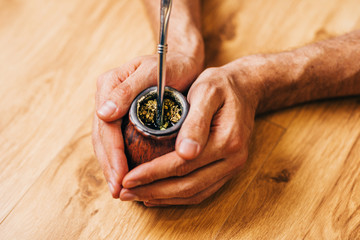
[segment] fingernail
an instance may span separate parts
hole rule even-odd
[[[153,207],[158,205],[154,204],[153,204],[149,202],[144,202],[144,205],[148,207]]]
[[[197,156],[200,150],[200,147],[198,143],[190,139],[186,138],[183,138],[181,142],[179,147],[179,151],[182,155],[187,156],[190,158]]]
[[[98,111],[98,114],[104,117],[108,117],[112,115],[116,110],[117,107],[116,104],[112,101],[109,100],[107,101],[102,105]]]
[[[126,183],[125,181],[124,187],[129,188],[133,188],[142,184],[141,183],[140,181],[127,181]]]
[[[112,195],[114,192],[114,188],[111,182],[108,182],[108,186],[111,193]]]
[[[129,201],[138,200],[138,198],[135,194],[128,192],[125,193],[121,195],[121,200],[124,201]]]

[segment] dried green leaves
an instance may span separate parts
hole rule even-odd
[[[160,127],[156,125],[155,121],[156,115],[157,103],[156,99],[152,99],[145,102],[140,106],[138,114],[141,121],[147,126],[156,129],[164,130],[172,126],[177,123],[180,119],[182,114],[181,109],[177,103],[171,99],[165,97],[164,102],[164,124]]]

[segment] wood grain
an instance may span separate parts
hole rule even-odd
[[[129,169],[132,169],[141,164],[152,160],[170,152],[175,151],[175,145],[177,131],[174,136],[163,136],[163,138],[155,139],[145,135],[144,133],[139,131],[134,125],[134,123],[130,119],[128,115],[123,119],[122,130],[124,141],[125,153],[127,160]]]
[[[122,202],[112,199],[93,153],[90,139],[96,77],[106,70],[116,67],[136,56],[153,53],[156,45],[140,0],[81,1],[77,0],[53,1],[37,0],[19,1],[0,1],[0,172],[0,239],[300,239],[360,239],[359,193],[360,135],[360,101],[359,97],[306,104],[257,118],[249,159],[245,168],[239,174],[212,197],[200,205],[187,207],[147,208],[137,203]],[[360,28],[360,11],[358,0],[281,0],[275,1],[245,0],[203,0],[203,31],[206,42],[206,66],[219,66],[239,57],[250,54],[283,51]]]
[[[254,1],[242,0],[238,1],[232,0],[226,1],[207,1],[203,3],[204,13],[204,19],[203,30],[206,41],[206,58],[208,65],[213,66],[222,65],[241,56],[258,53],[275,52],[287,50],[304,45],[311,42],[342,34],[352,30],[359,26],[359,10],[355,7],[359,3],[355,0],[348,0],[344,1],[334,0],[329,1],[325,0],[313,1],[270,1],[252,0]]]
[[[301,239],[307,237],[311,239],[346,239],[350,236],[357,236],[353,239],[360,239],[360,232],[358,226],[360,221],[358,183],[359,150],[360,130],[359,126],[360,116],[360,108],[359,99],[336,101],[329,103],[320,103],[308,105],[302,108],[298,116],[289,127],[255,179],[241,199],[219,234],[218,239],[251,239]],[[347,138],[338,138],[339,134]]]
[[[90,129],[91,123],[90,118],[69,143],[40,177],[3,222],[0,226],[0,235],[6,239],[60,239],[64,238],[79,239],[160,239],[187,239],[196,237],[203,239],[213,238],[220,229],[238,200],[261,167],[269,154],[280,138],[284,130],[264,121],[257,123],[247,166],[238,176],[212,198],[197,206],[187,207],[174,207],[162,209],[145,208],[141,203],[122,202],[112,199],[101,171],[91,149]]]
[[[0,147],[1,155],[0,168],[2,172],[0,176],[0,194],[2,198],[0,205],[0,223],[17,202],[72,137],[76,131],[92,113],[94,104],[94,94],[96,77],[106,70],[118,66],[122,63],[138,55],[153,51],[148,43],[152,41],[151,32],[139,2],[125,1],[104,1],[100,4],[96,1],[89,1],[85,5],[80,1],[65,1],[57,3],[40,0],[20,2],[15,1],[1,8],[0,22],[10,24],[3,24],[0,29],[0,63],[0,74],[1,83],[0,94],[2,101],[0,108]],[[135,32],[124,38],[124,33],[130,33],[134,26],[141,27],[141,31]],[[133,42],[141,38],[146,44],[134,45]],[[123,16],[118,16],[122,11],[130,13]],[[130,11],[134,7],[137,11]]]

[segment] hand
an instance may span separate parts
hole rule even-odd
[[[247,88],[235,83],[229,71],[225,68],[212,68],[204,71],[190,89],[188,96],[190,107],[189,113],[178,135],[176,143],[176,151],[169,153],[137,167],[128,173],[123,180],[123,188],[120,194],[120,200],[132,200],[143,201],[146,206],[198,204],[214,193],[242,168],[248,156],[248,145],[254,122],[256,101],[251,97]]]
[[[142,91],[151,86],[157,85],[157,66],[158,64],[157,55],[150,55],[137,58],[130,62],[118,68],[112,70],[100,76],[97,83],[96,104],[96,112],[94,116],[92,137],[95,153],[103,171],[113,197],[118,199],[121,188],[122,179],[128,171],[127,160],[124,153],[124,147],[123,138],[121,130],[121,118],[127,113],[133,99]],[[177,53],[169,53],[167,56],[167,85],[181,91],[187,90],[202,68],[202,63],[193,58]]]

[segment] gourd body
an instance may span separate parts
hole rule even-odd
[[[122,128],[123,132],[124,142],[125,148],[125,152],[128,162],[129,170],[141,164],[152,160],[165,154],[175,150],[176,133],[170,136],[166,136],[156,137],[147,135],[143,133],[135,127],[128,117],[125,117]]]
[[[130,170],[141,164],[152,160],[165,154],[175,150],[175,143],[177,135],[187,115],[189,109],[189,105],[184,95],[174,89],[169,87],[165,87],[165,97],[173,100],[180,107],[181,113],[180,118],[177,123],[163,130],[150,128],[141,121],[139,117],[139,112],[140,106],[148,100],[153,99],[156,94],[156,87],[150,87],[142,92],[135,98],[130,107],[128,116],[123,117],[122,130],[124,141],[124,147],[126,158],[127,156],[129,170]]]

